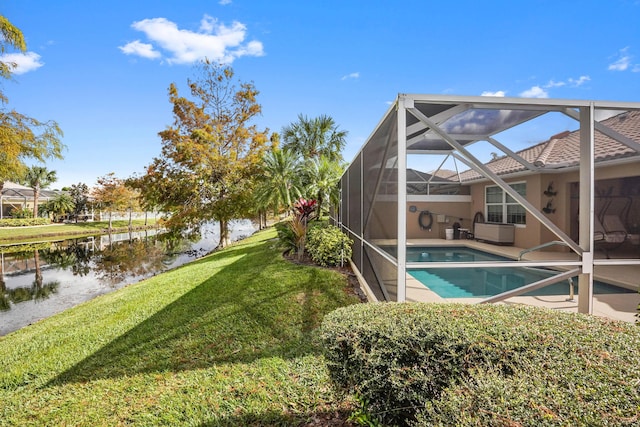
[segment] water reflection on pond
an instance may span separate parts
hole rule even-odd
[[[64,240],[53,242],[21,244],[0,246],[0,336],[8,333],[103,294],[183,264],[210,252],[217,246],[219,239],[217,224],[202,229],[201,235],[197,239],[176,238],[151,230]],[[250,220],[240,220],[231,223],[231,239],[235,240],[251,234],[256,230]]]

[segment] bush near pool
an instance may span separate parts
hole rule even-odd
[[[337,266],[347,262],[352,255],[352,249],[353,241],[337,227],[322,222],[321,224],[310,227],[307,233],[307,244],[306,249],[313,261],[317,264],[325,267],[330,266]]]
[[[366,402],[369,416],[387,425],[526,426],[611,426],[640,425],[640,327],[632,324],[604,320],[596,317],[522,306],[406,303],[380,303],[355,305],[338,309],[325,317],[320,332],[331,377],[338,387]]]

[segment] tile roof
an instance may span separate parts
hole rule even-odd
[[[565,132],[555,135],[548,140],[515,153],[541,169],[555,169],[574,166],[578,165],[580,152],[579,141],[579,131]],[[640,156],[638,152],[627,146],[618,142],[596,130],[595,135],[595,162],[599,162],[636,156]],[[609,118],[600,122],[602,124],[632,140],[640,143],[640,111],[629,111]],[[505,175],[527,170],[525,166],[509,156],[504,156],[484,164],[497,175]],[[472,169],[460,173],[461,182],[467,182],[483,178],[484,177]],[[455,176],[448,177],[457,180]]]

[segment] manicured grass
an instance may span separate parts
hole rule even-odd
[[[54,224],[43,226],[7,228],[0,226],[0,244],[5,244],[19,241],[21,242],[25,241],[44,240],[48,238],[63,236],[70,236],[93,235],[102,233],[107,231],[108,225],[108,221],[99,221],[97,222],[89,222],[74,224]],[[124,231],[128,230],[128,220],[119,220],[117,221],[112,221],[112,228],[116,231]],[[132,227],[144,227],[145,221],[142,219],[132,221]],[[153,226],[156,220],[150,219],[147,222],[149,226]]]
[[[288,263],[274,246],[275,230],[269,229],[205,258],[99,298],[0,338],[0,425],[172,425],[216,426],[221,425],[299,425],[345,409],[346,403],[337,399],[332,390],[315,332],[324,315],[336,308],[357,302],[348,292],[346,278],[333,271]]]

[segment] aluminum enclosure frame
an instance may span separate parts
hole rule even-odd
[[[609,260],[594,259],[594,183],[595,167],[594,150],[596,130],[640,154],[640,142],[619,134],[596,120],[596,113],[602,110],[627,111],[640,110],[640,103],[578,100],[513,98],[500,97],[399,94],[341,178],[341,201],[337,223],[355,240],[354,263],[360,274],[366,270],[381,283],[383,299],[404,302],[407,296],[406,281],[407,269],[423,267],[435,268],[496,266],[496,263],[407,263],[406,253],[407,237],[407,155],[416,153],[425,154],[449,154],[498,186],[577,255],[578,261],[553,264],[579,274],[579,312],[591,313],[593,308],[593,273],[595,265],[640,265],[639,259]],[[551,112],[560,113],[575,120],[579,126],[580,144],[579,180],[580,184],[579,219],[580,226],[578,243],[572,239],[524,197],[511,188],[500,176],[492,171],[466,148],[477,141],[486,141],[531,172],[542,171],[541,167],[527,161],[496,139],[495,135]],[[395,258],[379,248],[371,239],[372,217],[380,215],[375,206],[382,200],[394,202],[397,208],[395,229],[384,236],[395,249]],[[540,265],[532,262],[505,261],[498,264],[505,267],[516,267]],[[483,302],[501,301],[520,292],[511,291],[487,299]],[[543,286],[566,279],[566,271],[544,281]],[[392,175],[397,178],[389,190],[382,191],[382,183]],[[349,181],[359,182],[357,188],[350,187]],[[357,212],[358,221],[349,220]]]

